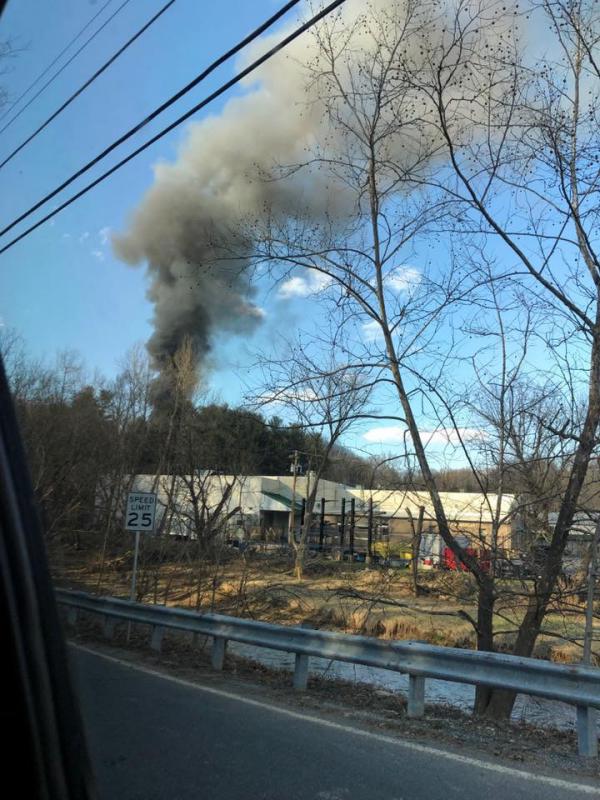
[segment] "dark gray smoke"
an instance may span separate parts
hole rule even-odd
[[[134,216],[128,232],[113,242],[119,256],[132,265],[146,260],[150,284],[147,294],[154,307],[153,324],[154,332],[146,345],[160,376],[155,389],[155,401],[171,391],[173,358],[185,340],[190,343],[197,362],[201,363],[211,348],[213,337],[220,332],[249,333],[260,323],[263,313],[252,301],[253,292],[244,254],[249,247],[242,237],[225,236],[224,229],[205,213],[195,188],[186,180],[159,179],[149,192]]]
[[[147,345],[155,367],[160,373],[158,393],[169,392],[171,360],[185,339],[190,340],[197,360],[201,364],[216,338],[227,333],[250,334],[260,323],[265,313],[256,305],[248,265],[251,242],[240,233],[250,219],[264,214],[266,209],[284,212],[300,201],[308,204],[310,213],[322,211],[327,200],[327,191],[318,192],[318,178],[307,188],[300,179],[282,182],[265,180],[276,163],[293,163],[306,157],[306,149],[319,123],[319,109],[307,109],[304,92],[305,77],[292,52],[275,59],[260,71],[260,85],[241,98],[231,99],[219,117],[211,117],[190,126],[184,146],[174,164],[159,164],[155,169],[155,182],[133,215],[126,231],[112,240],[118,257],[133,265],[145,262],[150,280],[148,296],[154,307],[153,321],[154,331]],[[270,47],[273,40],[265,40],[260,47]]]

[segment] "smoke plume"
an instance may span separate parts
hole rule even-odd
[[[133,214],[124,233],[112,240],[118,256],[131,265],[146,263],[149,280],[148,296],[154,307],[152,335],[147,345],[155,367],[162,376],[162,391],[168,391],[168,367],[182,341],[189,340],[200,365],[215,338],[225,333],[249,334],[260,324],[263,314],[254,301],[250,264],[252,242],[247,221],[270,215],[284,217],[302,206],[304,218],[356,214],[356,195],[351,195],[344,180],[317,168],[298,170],[283,180],[269,180],[278,166],[306,163],[316,148],[342,151],[350,145],[344,139],[344,125],[331,128],[319,82],[308,80],[307,66],[317,71],[321,54],[318,30],[305,34],[246,79],[244,95],[230,100],[220,114],[191,125],[175,162],[156,165],[154,183]],[[353,28],[345,50],[348,65],[353,53],[367,54],[375,45],[369,20],[381,19],[382,14],[401,17],[410,0],[348,0],[336,17],[325,21],[331,31]],[[248,55],[249,62],[281,38],[281,34],[264,38]],[[397,162],[407,157],[407,140],[403,140],[387,154]],[[422,39],[416,38],[414,48],[422,51]]]

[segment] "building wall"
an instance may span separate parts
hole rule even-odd
[[[388,538],[391,545],[398,545],[404,542],[409,548],[412,542],[413,530],[409,517],[373,516],[373,542]],[[465,537],[474,547],[491,546],[492,528],[492,523],[468,520],[450,522],[450,527],[453,534],[458,537]],[[510,524],[503,524],[498,531],[498,548],[510,550],[512,545],[512,529]],[[360,535],[366,537],[368,526],[368,516],[362,513],[356,515],[356,530],[360,531]],[[438,527],[436,521],[425,518],[423,523],[422,534],[439,534]],[[339,520],[339,516],[329,514],[325,516],[329,522],[334,523]],[[347,513],[346,520],[346,529],[349,529],[350,519]],[[418,524],[415,518],[414,525]]]
[[[367,538],[369,498],[373,497],[373,542],[388,539],[396,543],[410,543],[412,536],[411,513],[416,525],[420,507],[429,508],[427,495],[423,492],[411,492],[356,489],[332,481],[320,480],[312,529],[318,531],[321,497],[326,499],[325,507],[330,537],[338,527],[343,499],[346,504],[346,530],[349,526],[351,501],[355,501],[355,540],[357,545]],[[281,538],[287,531],[292,494],[293,476],[241,476],[204,474],[197,477],[207,508],[212,509],[218,507],[226,487],[232,483],[233,489],[227,502],[223,506],[223,513],[229,516],[239,505],[241,512],[233,515],[227,527],[246,530],[248,536],[272,537]],[[484,504],[480,495],[461,493],[443,493],[442,499],[449,516],[455,515],[450,524],[453,533],[480,544],[482,539],[489,544],[491,540],[492,526],[483,510]],[[180,512],[178,520],[168,522],[177,532],[189,525],[190,491],[182,477],[161,476],[158,481],[157,521],[159,525],[169,498]],[[297,507],[306,494],[313,477],[297,476],[295,498]],[[138,491],[149,491],[156,482],[153,475],[140,475],[135,477],[132,488]],[[502,548],[511,550],[511,524],[504,524],[499,531],[498,544]],[[430,511],[426,510],[422,533],[437,533],[437,525]],[[503,501],[505,512],[514,499],[507,497]],[[297,509],[295,522],[299,523],[300,513]]]
[[[457,537],[465,537],[475,546],[491,546],[492,532],[492,523],[468,520],[449,521],[450,531]],[[390,538],[404,539],[411,540],[413,533],[411,522],[409,518],[386,519],[389,529]],[[498,547],[505,549],[510,549],[512,545],[512,529],[510,524],[503,524],[498,531]],[[439,533],[437,523],[433,520],[424,519],[422,533]]]

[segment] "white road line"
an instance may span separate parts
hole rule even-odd
[[[521,770],[420,744],[349,726],[311,715],[256,700],[231,692],[186,680],[121,659],[82,645],[70,642],[72,647],[102,658],[128,668],[190,688],[239,702],[291,718],[303,721],[421,753],[442,758],[456,762],[524,780],[542,783],[556,788],[596,795],[600,795],[600,788],[587,784],[582,784],[543,775],[538,775]]]

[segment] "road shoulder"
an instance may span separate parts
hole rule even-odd
[[[455,709],[428,705],[424,719],[412,720],[406,716],[405,701],[402,695],[355,683],[311,677],[307,692],[294,692],[291,687],[291,676],[287,672],[267,669],[261,665],[229,656],[221,673],[210,669],[209,654],[201,642],[191,643],[188,638],[175,635],[166,642],[161,655],[149,650],[146,637],[134,633],[128,644],[123,636],[110,643],[98,637],[97,632],[89,628],[69,637],[72,644],[89,649],[120,662],[206,689],[238,696],[248,701],[321,720],[325,724],[339,725],[423,748],[441,749],[451,757],[482,761],[494,768],[523,771],[552,780],[567,780],[594,786],[600,795],[600,761],[578,758],[574,733],[554,730],[541,730],[530,725],[498,723],[476,719]]]

